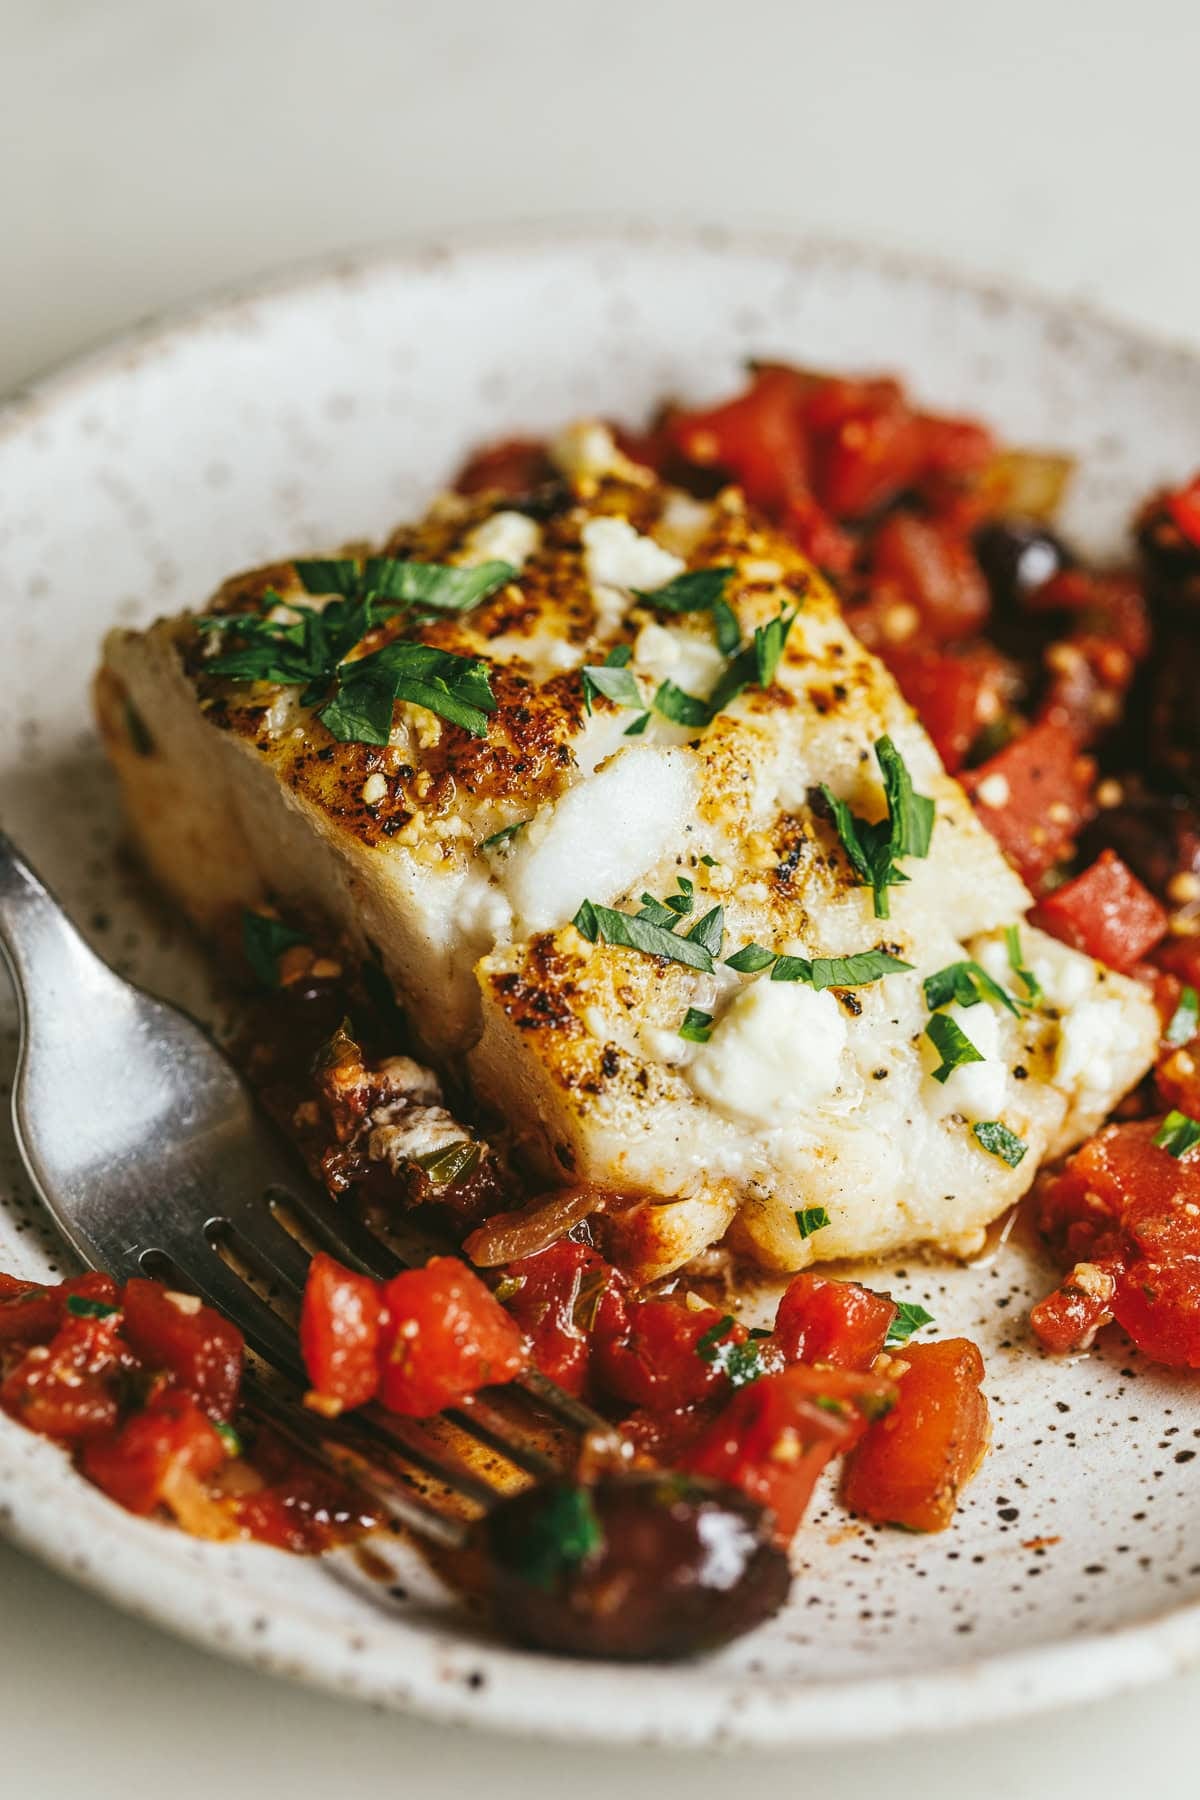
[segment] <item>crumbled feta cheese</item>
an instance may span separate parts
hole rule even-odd
[[[536,521],[521,513],[509,510],[500,510],[484,521],[468,534],[458,561],[465,566],[475,566],[493,560],[505,561],[520,570],[529,558],[536,554],[541,542],[541,530]]]
[[[934,1081],[931,1074],[925,1085],[929,1109],[937,1118],[958,1112],[972,1120],[994,1119],[999,1115],[1005,1099],[1008,1077],[1001,1050],[999,1017],[988,1001],[968,1008],[953,1004],[941,1010],[959,1027],[984,1060],[963,1064],[952,1072],[942,1084]],[[926,1038],[924,1044],[929,1072],[940,1063],[939,1054]]]
[[[386,779],[382,773],[374,772],[367,777],[362,786],[361,795],[363,802],[369,806],[376,806],[385,799],[388,791]]]
[[[686,1073],[694,1090],[727,1115],[768,1126],[794,1120],[797,1110],[813,1108],[829,1097],[839,1084],[847,1034],[845,1018],[831,992],[818,992],[805,985],[759,979],[744,987],[715,1028],[707,1044],[698,1047]]]
[[[588,520],[581,534],[585,569],[602,629],[615,631],[627,608],[631,590],[652,591],[664,585],[685,571],[685,562],[650,537],[639,533],[626,519],[601,515]]]

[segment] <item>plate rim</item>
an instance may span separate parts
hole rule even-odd
[[[80,1567],[54,1536],[52,1514],[60,1482],[39,1480],[35,1467],[19,1510],[0,1504],[0,1536],[124,1611],[202,1647],[269,1673],[446,1724],[464,1724],[565,1742],[699,1748],[827,1747],[941,1733],[973,1724],[1006,1721],[1131,1690],[1200,1665],[1200,1601],[1171,1606],[1120,1627],[966,1662],[937,1665],[912,1675],[855,1677],[784,1691],[749,1672],[733,1678],[706,1718],[686,1698],[668,1707],[658,1680],[653,1704],[627,1714],[587,1701],[553,1711],[537,1701],[539,1684],[588,1694],[602,1678],[591,1668],[388,1621],[388,1629],[426,1646],[425,1669],[410,1666],[402,1688],[384,1671],[335,1667],[322,1658],[321,1622],[305,1612],[292,1616],[286,1642],[277,1647],[227,1629],[186,1603],[186,1590],[203,1575],[178,1575],[133,1593],[120,1580],[121,1558]],[[613,247],[831,261],[1020,309],[1043,320],[1090,329],[1137,355],[1178,364],[1200,378],[1200,349],[1106,312],[1089,300],[1051,295],[1023,282],[959,271],[950,260],[830,233],[754,225],[744,228],[672,222],[664,225],[624,215],[474,226],[309,257],[159,309],[65,357],[0,396],[0,442],[18,437],[64,397],[121,371],[134,378],[144,358],[251,306],[290,300],[392,271],[421,273],[448,261]],[[0,1418],[0,1462],[38,1462],[21,1427]],[[465,1645],[470,1666],[496,1677],[475,1688],[448,1666]],[[687,1688],[687,1664],[678,1666],[678,1689]],[[533,1697],[515,1704],[522,1685]],[[60,1468],[57,1449],[42,1446]]]

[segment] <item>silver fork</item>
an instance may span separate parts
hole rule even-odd
[[[498,1392],[504,1406],[479,1396],[440,1417],[509,1468],[508,1479],[494,1483],[452,1451],[434,1428],[368,1406],[341,1420],[324,1420],[298,1402],[306,1383],[293,1321],[308,1271],[309,1249],[292,1228],[349,1266],[383,1279],[412,1264],[325,1194],[259,1111],[241,1076],[196,1022],[120,977],[92,951],[11,840],[0,831],[0,944],[19,998],[21,1045],[12,1103],[18,1149],[37,1192],[62,1235],[84,1263],[122,1280],[149,1273],[191,1290],[235,1322],[271,1377],[248,1368],[245,1398],[323,1466],[353,1479],[389,1518],[443,1547],[463,1548],[475,1529],[460,1503],[487,1520],[492,1553],[538,1525],[528,1505],[505,1500],[515,1469],[553,1497],[561,1468],[530,1435],[549,1421],[577,1437],[615,1438],[610,1422],[533,1370]],[[686,1606],[636,1621],[634,1652],[665,1654],[723,1641],[774,1611],[787,1587],[786,1560],[770,1545],[762,1511],[729,1490],[714,1489],[689,1508],[677,1498],[666,1539],[692,1555]],[[609,1620],[595,1642],[582,1629],[587,1595],[562,1592],[566,1608],[547,1618],[547,1595],[518,1593],[505,1589],[509,1621],[524,1637],[585,1654],[630,1654],[624,1643],[614,1651]],[[645,1512],[649,1493],[629,1477],[613,1501],[624,1518],[632,1502]],[[614,1545],[594,1560],[598,1591],[613,1579]],[[529,1414],[528,1430],[517,1430],[513,1417]]]

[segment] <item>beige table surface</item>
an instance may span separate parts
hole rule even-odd
[[[771,224],[864,237],[1091,300],[1175,337],[1200,342],[1200,9],[1194,0],[1014,0],[988,9],[965,0],[620,0],[584,6],[573,0],[325,0],[0,0],[0,391],[159,307],[313,254],[482,222],[611,214]],[[1200,1740],[1200,1676],[1086,1710],[975,1734],[815,1760],[796,1754],[742,1760],[572,1750],[435,1730],[286,1687],[158,1636],[0,1547],[0,1794],[45,1800],[283,1794],[302,1800],[362,1794],[523,1796],[724,1795],[733,1788],[837,1796],[1096,1796],[1153,1778],[1159,1795],[1195,1794]]]

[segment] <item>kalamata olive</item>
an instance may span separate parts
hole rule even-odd
[[[1064,568],[1071,566],[1074,559],[1065,544],[1052,531],[1037,521],[1013,518],[992,521],[980,527],[974,537],[975,552],[988,584],[994,606],[1000,610],[1017,609],[1025,597]]]
[[[768,1514],[747,1496],[720,1482],[665,1472],[631,1472],[605,1476],[589,1487],[564,1480],[542,1483],[500,1503],[480,1524],[481,1545],[490,1565],[494,1611],[508,1633],[533,1646],[573,1656],[625,1660],[670,1660],[716,1647],[755,1628],[779,1610],[791,1584],[787,1557],[771,1540]]]

